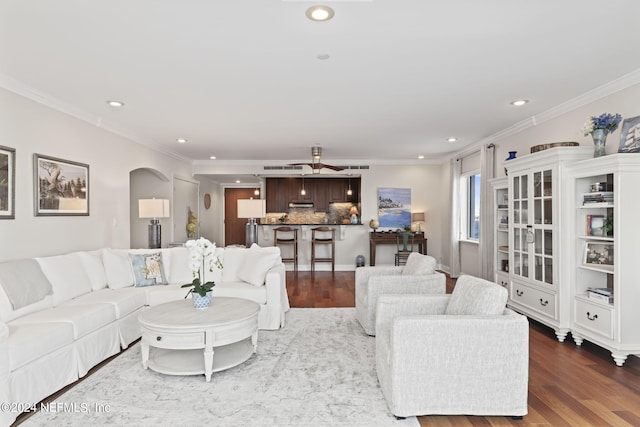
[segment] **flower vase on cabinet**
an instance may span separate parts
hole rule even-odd
[[[600,157],[606,155],[606,139],[609,132],[605,129],[597,129],[592,132],[592,136],[594,144],[594,157]]]
[[[508,151],[509,155],[508,158],[505,159],[505,161],[510,161],[508,160],[516,159],[516,157],[517,151]],[[506,167],[505,168],[505,175],[508,175],[508,171]]]

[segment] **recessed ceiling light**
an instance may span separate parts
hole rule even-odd
[[[511,105],[516,106],[522,106],[528,103],[530,101],[526,100],[516,100],[511,102]]]
[[[178,138],[176,141],[181,144],[183,144],[187,142],[188,140],[184,138]]]
[[[124,102],[112,100],[110,100],[106,101],[108,105],[109,105],[113,107],[122,107],[126,104],[122,103]]]
[[[240,180],[236,180],[235,183],[239,184],[241,181]]]
[[[319,22],[330,20],[334,15],[333,9],[328,6],[320,5],[316,5],[318,6],[313,6],[306,10],[306,16],[311,20]]]
[[[218,158],[215,156],[210,156],[210,159],[213,160],[214,160]]]
[[[419,154],[418,159],[424,159],[424,155],[420,155]]]
[[[457,138],[453,137],[449,137],[447,140],[447,142],[452,143],[457,141]]]
[[[326,60],[330,58],[330,55],[328,54],[319,54],[318,56],[317,54],[317,59],[322,60]]]

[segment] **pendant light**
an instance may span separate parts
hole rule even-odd
[[[353,194],[351,187],[351,178],[349,178],[349,184],[347,192],[347,195],[350,196]]]
[[[306,195],[306,192],[304,186],[304,174],[302,177],[302,188],[300,192],[300,193],[302,196]]]

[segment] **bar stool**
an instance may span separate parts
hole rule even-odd
[[[274,246],[292,246],[292,256],[287,258],[282,257],[282,262],[294,262],[294,271],[298,272],[298,240],[297,235],[298,229],[286,226],[282,226],[274,229]]]
[[[315,272],[315,262],[331,262],[332,266],[332,272],[334,271],[335,265],[335,229],[330,227],[317,227],[312,229],[311,248],[311,271]],[[326,245],[330,246],[330,257],[316,257],[316,245]]]

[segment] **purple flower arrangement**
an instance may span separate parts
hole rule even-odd
[[[614,132],[617,128],[623,117],[619,114],[604,113],[599,116],[593,116],[588,119],[584,126],[584,135],[586,136],[592,133],[594,130],[601,129],[606,131],[606,133]]]

